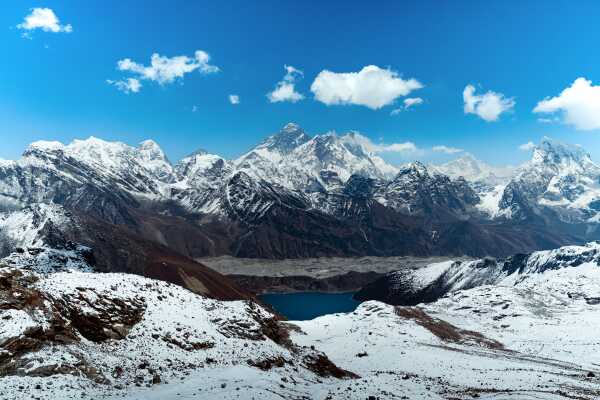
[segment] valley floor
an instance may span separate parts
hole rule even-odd
[[[222,257],[202,258],[196,259],[201,263],[222,274],[229,276],[242,287],[255,293],[334,292],[348,292],[357,291],[369,283],[392,271],[420,268],[431,264],[449,260],[449,257],[358,257],[354,258],[330,257],[280,260],[272,259],[252,259],[223,256]],[[453,258],[453,260],[466,260],[469,258]]]

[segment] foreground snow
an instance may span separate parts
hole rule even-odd
[[[324,356],[315,350],[301,348],[288,341],[286,330],[280,327],[272,314],[256,304],[241,301],[225,302],[204,298],[171,284],[131,275],[76,272],[61,272],[43,276],[26,271],[7,267],[0,269],[0,280],[12,289],[0,291],[0,319],[3,323],[0,332],[1,399],[123,398],[148,398],[169,393],[195,381],[194,393],[227,398],[264,398],[276,395],[291,399],[317,382],[337,381],[351,375],[330,365]]]
[[[503,273],[497,284],[454,291],[435,302],[417,307],[397,307],[374,301],[365,302],[353,313],[324,316],[311,321],[281,322],[267,310],[248,301],[225,302],[203,298],[177,286],[132,275],[83,272],[76,269],[53,273],[10,267],[0,267],[0,388],[0,399],[65,399],[69,398],[148,399],[366,399],[370,398],[439,399],[466,399],[475,397],[491,399],[594,399],[600,397],[600,343],[596,332],[600,322],[600,272],[595,243],[584,247],[575,246],[532,254],[518,273]],[[437,263],[415,275],[414,283],[422,286],[456,266],[452,263]],[[478,265],[479,270],[494,267]]]

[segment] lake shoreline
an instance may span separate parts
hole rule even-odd
[[[259,300],[263,302],[290,321],[298,321],[311,320],[318,317],[331,314],[352,312],[359,306],[361,302],[354,299],[355,292],[337,293],[327,293],[300,292],[296,293],[286,293],[266,294],[258,296]]]

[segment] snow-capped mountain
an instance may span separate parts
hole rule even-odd
[[[156,143],[148,140],[135,147],[93,138],[78,140],[66,145],[58,142],[37,142],[30,145],[19,160],[0,162],[0,210],[17,210],[36,204],[59,204],[69,210],[105,223],[126,227],[141,238],[159,243],[191,257],[225,254],[271,257],[378,254],[392,255],[414,252],[418,254],[438,254],[501,255],[597,239],[598,167],[579,150],[550,150],[561,146],[545,141],[535,153],[533,158],[505,188],[504,183],[494,187],[441,173],[439,168],[413,163],[395,169],[369,150],[370,142],[356,131],[341,135],[331,133],[309,137],[298,125],[289,124],[234,162],[200,150],[172,165]],[[482,164],[471,160],[470,179],[500,177]],[[535,222],[524,226],[519,222],[533,216]],[[447,169],[455,176],[459,167]],[[567,225],[557,227],[556,219]]]
[[[215,187],[233,172],[233,167],[230,162],[217,155],[211,154],[203,150],[199,150],[182,159],[175,165],[175,171],[179,180],[179,186],[198,188]]]
[[[386,163],[379,157],[365,149],[361,135],[355,132],[351,132],[341,136],[332,132],[310,138],[304,131],[295,124],[287,124],[280,132],[270,137],[234,162],[236,167],[251,176],[272,182],[290,189],[307,192],[316,192],[329,190],[339,187],[339,183],[346,182],[354,173],[372,178],[383,179],[389,178],[396,173],[397,169]]]
[[[57,142],[36,142],[31,144],[20,159],[0,166],[0,203],[4,209],[16,209],[36,203],[57,203],[80,209],[115,222],[123,223],[131,219],[124,208],[137,206],[139,199],[155,199],[164,197],[167,184],[175,179],[172,167],[160,149],[152,142],[144,142],[138,149],[118,142],[107,142],[93,137],[86,140],[76,140],[67,146]]]
[[[384,205],[407,214],[428,216],[444,214],[449,214],[463,218],[468,216],[469,212],[473,212],[473,208],[479,201],[479,197],[462,177],[454,180],[436,171],[430,171],[421,163],[415,162],[404,166],[392,180],[375,194],[375,198]]]
[[[440,165],[430,165],[429,168],[440,173],[455,179],[461,177],[470,182],[492,186],[496,186],[502,184],[506,184],[515,173],[516,168],[509,166],[498,167],[492,166],[476,158],[471,153],[467,153],[456,159]]]
[[[500,200],[505,189],[511,178],[517,173],[517,167],[506,166],[500,167],[492,166],[476,158],[471,153],[467,153],[456,159],[440,165],[431,165],[428,167],[432,170],[455,179],[464,178],[470,185],[477,194],[479,201],[476,205],[477,210],[487,217],[492,219],[498,217],[501,213],[499,206]]]
[[[541,218],[555,218],[567,223],[590,222],[600,222],[600,167],[593,162],[588,154],[582,147],[558,142],[545,137],[535,149],[531,160],[520,168],[518,173],[510,182],[505,189],[499,203],[499,208],[503,213],[511,218],[518,220]]]

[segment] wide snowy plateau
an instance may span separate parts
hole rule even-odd
[[[600,344],[596,332],[600,319],[600,245],[572,246],[520,256],[505,261],[483,260],[435,263],[414,271],[405,285],[415,293],[443,277],[448,289],[440,292],[437,300],[416,306],[395,306],[376,301],[366,301],[353,313],[328,315],[309,321],[286,321],[252,300],[220,301],[170,283],[128,274],[98,272],[86,248],[72,244],[54,252],[45,241],[38,247],[21,248],[0,261],[0,399],[194,399],[394,399],[596,399],[600,394]]]
[[[600,169],[581,148],[544,139],[535,149],[531,161],[516,168],[492,167],[468,155],[445,165],[426,166],[418,162],[397,166],[389,165],[373,150],[369,140],[357,132],[320,134],[312,137],[292,122],[234,161],[200,150],[173,164],[155,142],[147,139],[137,147],[91,138],[66,144],[43,141],[32,143],[19,160],[0,163],[0,209],[9,214],[42,204],[59,204],[78,221],[79,232],[73,234],[68,226],[61,230],[63,235],[87,238],[78,242],[96,251],[115,252],[123,249],[113,242],[111,251],[98,236],[110,236],[115,231],[131,240],[154,243],[189,258],[227,255],[250,258],[297,258],[331,256],[435,256],[439,255],[502,256],[598,239],[600,219]],[[110,270],[123,270],[108,260]]]

